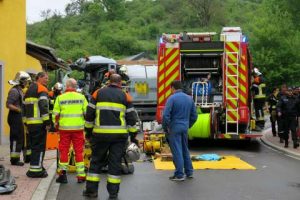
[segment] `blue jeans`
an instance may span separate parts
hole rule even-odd
[[[168,141],[173,157],[173,162],[175,166],[175,171],[174,176],[178,177],[180,178],[184,176],[184,172],[187,176],[191,176],[193,173],[193,168],[188,147],[188,138],[187,131],[179,131],[181,132],[171,133],[167,134],[167,137]]]

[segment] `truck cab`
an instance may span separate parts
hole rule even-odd
[[[72,70],[76,70],[82,72],[84,72],[84,78],[79,82],[83,82],[84,88],[83,88],[86,92],[90,94],[94,91],[95,91],[97,87],[100,87],[102,82],[104,78],[105,73],[109,71],[111,69],[115,69],[117,72],[117,63],[114,59],[108,58],[99,55],[97,56],[92,56],[83,58],[79,58],[76,62],[71,65],[70,66]]]

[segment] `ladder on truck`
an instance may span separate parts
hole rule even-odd
[[[226,106],[226,112],[225,133],[227,134],[234,135],[238,135],[239,133],[239,108],[238,104],[239,100],[239,71],[240,49],[240,42],[232,42],[226,41],[226,36],[225,39],[224,43],[225,47],[229,43],[234,43],[238,44],[238,50],[236,51],[231,51],[233,50],[228,51],[228,49],[224,48],[225,50],[225,60],[224,58],[225,64],[225,84]],[[233,131],[234,126],[235,127],[235,131]],[[230,125],[230,130],[229,128]]]

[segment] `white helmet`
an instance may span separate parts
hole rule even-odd
[[[24,86],[27,81],[31,81],[31,77],[30,76],[27,72],[21,71],[19,71],[15,76],[14,80],[9,80],[8,83],[15,86],[16,85],[24,84]]]
[[[126,153],[127,155],[131,160],[133,162],[137,161],[140,157],[140,153],[139,148],[135,143],[131,143],[127,148]]]
[[[63,88],[63,87],[62,83],[58,82],[56,84],[55,82],[54,89],[61,91]]]
[[[263,74],[257,69],[259,68],[254,68],[254,70],[253,70],[255,74],[259,76]]]
[[[127,73],[127,69],[126,66],[123,66],[118,70],[123,73]]]

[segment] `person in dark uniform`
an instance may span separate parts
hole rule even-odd
[[[272,126],[272,131],[274,138],[277,134],[276,127],[277,115],[276,106],[279,100],[278,98],[279,88],[278,89],[277,87],[272,90],[272,94],[270,95],[268,99],[269,107],[270,119]]]
[[[43,166],[43,162],[45,153],[47,132],[50,128],[49,109],[48,88],[47,90],[46,86],[48,82],[48,77],[47,73],[43,72],[39,72],[36,78],[37,78],[36,82],[31,83],[25,95],[25,109],[26,123],[28,128],[31,145],[32,152],[31,156],[30,167],[26,174],[29,178],[44,178],[48,176],[46,170]]]
[[[289,132],[291,131],[293,143],[293,147],[296,148],[299,146],[296,133],[297,119],[297,115],[299,115],[300,106],[300,102],[299,99],[294,96],[292,88],[288,88],[287,94],[286,95],[281,97],[277,105],[277,108],[278,116],[282,117],[283,123],[284,134],[283,136],[285,143],[284,147],[287,148],[288,146]]]
[[[278,130],[278,135],[280,139],[280,141],[278,142],[283,143],[284,141],[284,136],[283,121],[282,117],[277,114],[277,118]],[[286,84],[282,84],[280,90],[280,91],[278,95],[278,100],[282,98],[281,97],[285,96],[287,91],[287,86]]]
[[[129,77],[127,74],[127,70],[126,66],[122,66],[119,70],[119,75],[121,76],[122,80],[122,86],[128,86],[130,82],[130,78]]]
[[[251,88],[252,93],[253,97],[253,104],[255,112],[256,121],[256,125],[259,129],[263,129],[265,124],[264,115],[264,109],[266,97],[265,90],[266,84],[264,83],[264,79],[261,72],[256,68],[254,68],[253,73],[253,80]]]
[[[114,69],[110,69],[109,71],[105,73],[104,77],[101,84],[101,87],[105,86],[107,86],[110,82],[110,77],[112,74],[116,74],[116,70]],[[97,88],[98,90],[100,87]],[[97,89],[93,90],[96,91],[96,90]],[[98,85],[100,86],[100,84]]]
[[[87,108],[85,128],[86,132],[86,138],[90,139],[92,146],[92,153],[90,167],[86,179],[86,190],[83,191],[83,196],[92,197],[94,198],[98,196],[98,187],[100,180],[101,169],[105,166],[107,155],[108,157],[108,166],[107,189],[109,193],[109,199],[117,199],[121,180],[121,162],[124,151],[124,149],[128,139],[128,129],[136,124],[137,119],[136,114],[131,102],[121,88],[121,76],[117,74],[112,74],[110,77],[110,81],[109,85],[94,92],[93,96]]]
[[[52,118],[52,115],[54,107],[55,101],[58,96],[62,94],[63,86],[60,82],[59,82],[55,83],[55,84],[50,92],[48,92],[49,102],[49,111],[50,117],[49,115],[50,119],[53,119]],[[50,120],[51,126],[50,132],[55,132],[54,127],[53,121],[51,120]]]
[[[21,166],[25,165],[20,160],[20,154],[24,147],[24,130],[23,117],[22,113],[24,112],[23,95],[24,97],[23,90],[26,86],[30,78],[29,74],[23,71],[19,71],[16,75],[14,80],[10,80],[8,84],[15,85],[9,91],[7,99],[6,106],[9,110],[8,117],[8,123],[10,127],[10,161],[12,165]]]

